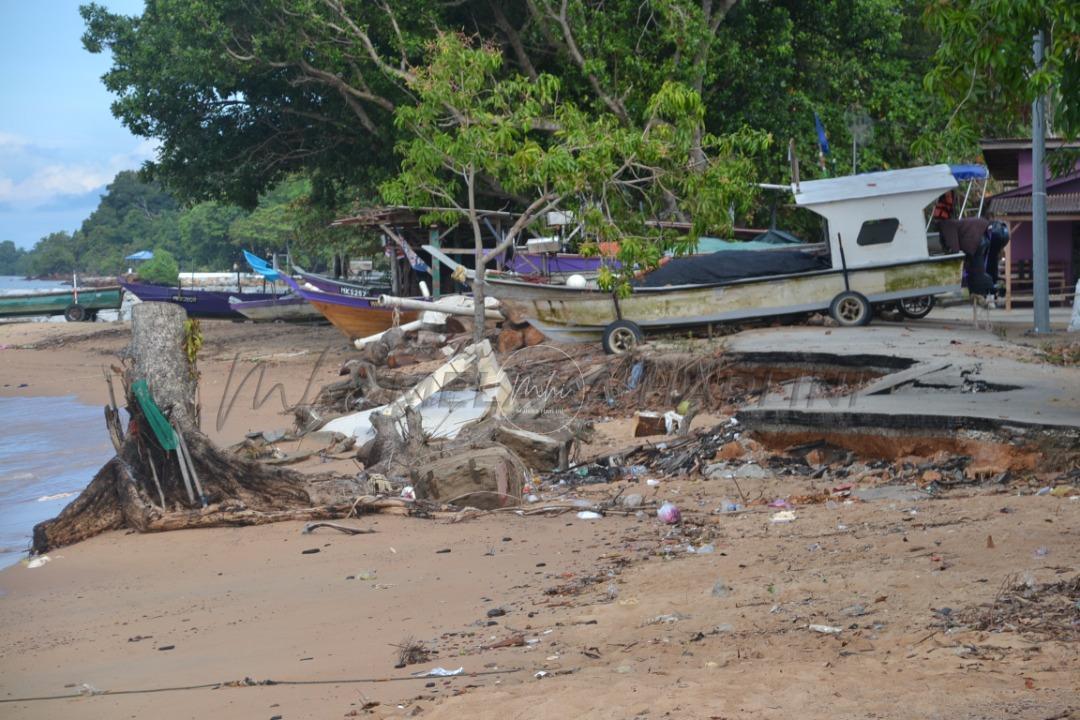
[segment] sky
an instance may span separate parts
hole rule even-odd
[[[108,52],[94,56],[83,49],[81,42],[84,25],[78,10],[81,0],[0,0],[0,207],[0,241],[10,240],[27,249],[42,237],[57,230],[75,231],[96,207],[106,186],[121,169],[136,169],[154,154],[153,142],[134,136],[109,111],[112,98],[99,80],[112,63]],[[96,0],[110,10],[129,15],[141,14],[144,0]]]

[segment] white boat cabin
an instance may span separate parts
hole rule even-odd
[[[958,182],[948,164],[875,172],[829,179],[806,181],[791,186],[797,204],[825,217],[833,266],[839,269],[842,256],[850,269],[915,261],[930,257],[926,228],[925,208],[946,191],[957,188]]]

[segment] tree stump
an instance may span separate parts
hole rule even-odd
[[[273,468],[238,457],[215,447],[200,431],[196,401],[197,371],[184,351],[186,314],[180,306],[154,301],[133,307],[132,338],[123,375],[130,424],[116,456],[103,466],[82,493],[57,516],[34,527],[32,551],[37,553],[78,542],[110,529],[127,528],[144,531],[266,522],[267,512],[279,518],[284,510],[311,509],[312,497],[308,490],[310,478],[288,470]],[[176,451],[164,449],[132,391],[132,383],[145,379],[160,411],[175,424],[191,462],[185,469],[202,491],[193,504],[181,466],[182,456]],[[207,505],[226,509],[207,514],[204,510]]]

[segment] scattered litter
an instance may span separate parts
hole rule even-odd
[[[657,511],[657,516],[664,524],[678,524],[681,520],[681,513],[678,507],[669,502],[665,502]]]
[[[1047,487],[1043,487],[1036,491],[1036,495],[1040,496],[1049,495],[1053,489],[1048,486]]]
[[[600,513],[593,511],[581,511],[576,514],[578,519],[586,520],[590,520],[599,519],[603,517]]]
[[[404,487],[401,491],[400,497],[407,499],[416,500],[416,495],[413,486],[409,485]]]
[[[671,624],[683,620],[689,619],[690,616],[676,612],[677,613],[664,614],[656,616],[647,621],[646,625],[667,624]]]
[[[719,580],[714,583],[711,593],[712,597],[726,597],[730,595],[731,589],[723,580]]]
[[[31,569],[38,568],[51,561],[51,558],[47,555],[42,555],[30,559],[26,564],[27,568]]]
[[[712,544],[705,544],[696,549],[696,554],[711,554],[716,550]]]
[[[534,678],[539,679],[541,679],[548,676],[550,674],[546,671],[541,671],[543,670],[539,671],[534,674]]]
[[[460,667],[455,670],[448,670],[441,667],[437,667],[430,670],[411,674],[414,677],[451,677],[459,675],[464,672],[464,668]]]
[[[824,634],[836,635],[842,633],[842,628],[833,626],[815,624],[811,624],[807,627],[812,631]]]
[[[1043,558],[1048,556],[1050,552],[1048,548],[1044,547],[1038,547],[1034,552],[1034,558]]]
[[[660,481],[657,479],[647,479],[646,484],[651,487],[656,487],[660,485]]]
[[[795,521],[797,517],[794,511],[789,510],[785,510],[773,514],[770,518],[770,522],[775,523],[789,523]]]
[[[377,575],[375,570],[366,570],[361,572],[357,576],[357,578],[364,581],[368,581],[376,579]]]
[[[741,505],[724,498],[715,512],[720,513],[730,513],[737,512],[743,509]]]

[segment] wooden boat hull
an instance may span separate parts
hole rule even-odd
[[[330,322],[351,340],[361,338],[390,329],[395,323],[395,310],[374,305],[375,297],[354,297],[347,295],[312,290],[302,287],[294,280],[287,276],[282,276],[284,281],[292,288],[294,292],[313,306]],[[418,319],[419,313],[411,311],[398,311],[396,317],[399,325]]]
[[[118,286],[80,289],[69,289],[47,292],[0,295],[0,317],[24,317],[58,315],[65,314],[68,308],[77,305],[91,318],[98,310],[109,309],[119,309],[122,302],[122,289]]]
[[[302,322],[321,321],[324,317],[322,313],[302,297],[295,295],[291,295],[268,300],[242,301],[235,297],[230,299],[232,309],[249,319],[256,322]]]
[[[322,315],[351,340],[366,337],[389,329],[394,326],[394,310],[389,308],[366,307],[366,308],[313,300],[308,300]],[[401,311],[398,316],[400,325],[418,318],[417,312]]]
[[[791,275],[749,278],[712,285],[636,288],[629,297],[615,301],[611,293],[590,289],[573,289],[560,285],[543,285],[498,278],[489,279],[487,293],[499,299],[512,321],[527,321],[552,340],[563,342],[587,342],[600,340],[605,326],[621,318],[635,322],[644,329],[665,329],[783,315],[827,311],[834,297],[846,289],[842,270],[831,269]],[[874,304],[894,301],[904,298],[955,292],[960,290],[963,255],[957,254],[910,262],[854,269],[847,272],[851,289],[864,295]]]

